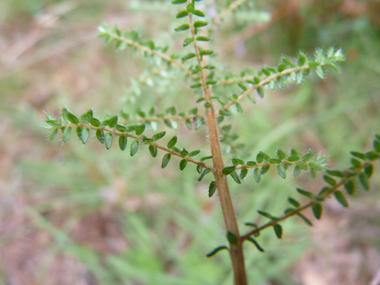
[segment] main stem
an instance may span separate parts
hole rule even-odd
[[[227,231],[232,233],[238,237],[238,241],[235,245],[230,243],[230,248],[229,250],[234,273],[234,281],[235,285],[246,285],[247,283],[242,245],[243,240],[240,236],[237,224],[229,189],[227,178],[222,172],[224,168],[224,164],[221,151],[216,116],[213,106],[206,108],[206,115],[208,126],[208,130],[210,141],[210,145],[213,158],[213,165],[215,169],[214,175],[217,188]],[[200,70],[201,78],[204,96],[205,96],[205,101],[212,103],[212,98],[211,87],[208,87],[206,83],[206,75],[204,70]],[[192,36],[194,40],[194,47],[199,67],[203,67],[197,44],[191,13],[189,13],[189,17]]]

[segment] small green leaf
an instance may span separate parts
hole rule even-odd
[[[187,2],[187,0],[175,0],[171,2],[171,3],[175,5],[182,4]]]
[[[126,149],[127,143],[127,137],[125,136],[120,136],[119,139],[119,146],[122,151],[124,151]]]
[[[100,125],[100,121],[99,120],[95,118],[91,118],[91,122],[90,120],[91,125],[96,126],[94,127],[99,127]]]
[[[255,168],[254,173],[254,177],[257,183],[259,183],[261,178],[261,172],[259,168]]]
[[[238,237],[233,233],[229,231],[227,233],[227,240],[228,240],[230,244],[234,245],[238,243]]]
[[[270,167],[270,165],[265,166],[261,167],[261,171],[260,169],[261,175],[263,175],[269,171]]]
[[[261,68],[261,70],[266,76],[270,76],[271,74],[271,72],[266,68]]]
[[[67,117],[70,122],[74,124],[78,124],[79,122],[79,120],[76,116],[69,112],[67,112]]]
[[[200,152],[200,150],[196,150],[191,152],[188,154],[189,157],[193,157],[199,154]]]
[[[298,176],[300,174],[301,170],[301,169],[297,164],[294,168],[294,172],[293,173],[294,177]]]
[[[260,151],[257,155],[256,159],[257,163],[262,163],[264,159],[263,155]]]
[[[310,150],[308,154],[304,155],[302,158],[302,162],[306,162],[313,158],[313,150]]]
[[[216,186],[216,182],[214,181],[212,181],[209,186],[209,192],[208,196],[211,197],[212,197],[215,192],[217,188]]]
[[[332,176],[343,178],[344,176],[344,175],[341,171],[335,170],[325,170],[326,173]]]
[[[372,176],[373,172],[374,169],[372,164],[370,164],[364,168],[364,171],[368,178],[370,178]]]
[[[185,61],[195,57],[196,56],[195,53],[190,53],[186,55],[181,58],[182,61]]]
[[[183,149],[180,153],[181,156],[184,157],[188,155],[188,151],[185,149]]]
[[[351,164],[356,168],[357,168],[361,167],[362,163],[358,160],[353,158],[351,160]]]
[[[273,218],[270,214],[263,211],[258,210],[257,212],[261,215],[265,217],[273,220]]]
[[[321,170],[322,170],[322,167],[312,162],[310,162],[309,165],[312,169]]]
[[[71,133],[71,131],[72,127],[70,126],[68,126],[64,128],[63,131],[63,142],[66,142],[68,139]]]
[[[351,155],[352,155],[363,160],[367,160],[368,159],[366,155],[361,153],[352,151],[351,153],[350,151]]]
[[[290,156],[290,158],[289,156],[287,160],[290,162],[297,161],[300,159],[298,156],[297,156]]]
[[[113,139],[113,134],[108,132],[105,134],[105,138],[104,139],[106,148],[108,151],[111,147]]]
[[[307,170],[308,168],[306,167],[308,166],[298,161],[295,162],[298,167],[303,170]]]
[[[214,53],[214,51],[210,50],[201,50],[200,53],[201,56],[208,55],[210,55]]]
[[[186,159],[182,159],[180,162],[180,169],[181,171],[184,170],[187,164],[187,160]]]
[[[194,11],[194,5],[192,4],[188,4],[187,7],[187,11],[190,13]]]
[[[53,141],[56,136],[58,132],[58,128],[53,128],[53,129],[50,134],[49,139],[51,141]]]
[[[59,127],[61,126],[61,122],[57,120],[46,120],[46,123],[50,125],[51,126],[55,127]]]
[[[196,40],[199,41],[209,41],[210,39],[210,38],[203,36],[200,36],[196,37]]]
[[[353,195],[355,192],[355,182],[351,180],[348,180],[344,185],[344,187],[346,191],[349,195]]]
[[[301,219],[305,221],[304,222],[310,226],[314,225],[310,222],[310,220],[305,217],[305,216],[300,213],[297,213],[297,215],[301,218],[303,218]]]
[[[236,183],[241,184],[241,182],[239,178],[239,177],[235,171],[234,171],[230,174],[231,176],[234,180]]]
[[[269,162],[274,164],[278,164],[281,163],[281,159],[270,159]]]
[[[311,61],[309,61],[308,64],[309,67],[313,68],[318,66],[321,64],[319,62]]]
[[[229,249],[225,246],[220,246],[216,248],[205,256],[210,257],[211,257],[218,253],[218,252],[223,250],[227,250]]]
[[[334,186],[336,185],[336,181],[332,178],[326,175],[324,175],[323,178],[329,185]]]
[[[264,249],[251,237],[247,237],[249,238],[245,239],[253,243],[260,252],[264,252]]]
[[[88,141],[90,133],[90,129],[88,128],[82,128],[81,133],[81,134],[80,138],[83,144],[84,144]]]
[[[195,21],[193,25],[196,29],[197,28],[203,27],[208,25],[208,22],[204,21]]]
[[[191,27],[187,24],[183,24],[179,26],[174,29],[174,31],[178,32],[187,30]]]
[[[175,136],[168,142],[167,146],[169,149],[173,148],[177,142],[177,136]]]
[[[348,204],[346,199],[344,195],[341,191],[334,191],[334,195],[337,201],[344,207],[348,207]]]
[[[281,164],[277,166],[277,170],[279,175],[284,179],[286,178],[286,171],[285,164]]]
[[[372,160],[379,159],[380,157],[380,153],[379,153],[375,151],[370,151],[366,153],[365,152],[366,157],[370,160]]]
[[[374,140],[373,143],[373,147],[376,152],[380,152],[380,142],[378,140]]]
[[[236,167],[234,166],[227,166],[229,167],[225,167],[222,171],[223,175],[227,175],[232,173],[232,171],[233,173]]]
[[[132,143],[130,150],[130,156],[134,156],[137,152],[139,147],[139,142],[136,140],[135,139]]]
[[[367,174],[365,172],[361,172],[359,175],[359,180],[363,188],[368,191],[369,189],[369,180]]]
[[[188,15],[188,11],[184,10],[183,10],[179,12],[178,12],[176,16],[176,18],[182,18],[187,16]]]
[[[171,155],[172,154],[169,153],[165,154],[163,158],[161,167],[164,168],[166,167],[170,160],[171,156]]]
[[[282,228],[279,224],[275,224],[273,225],[274,231],[275,233],[278,238],[281,239],[282,235]]]
[[[212,156],[208,156],[201,158],[200,162],[202,162],[206,160],[211,159],[214,157]]]
[[[242,180],[246,177],[248,173],[248,169],[246,168],[242,169],[241,168],[240,177],[241,181]]]
[[[190,120],[188,118],[185,122],[186,125],[189,130],[193,129],[192,128],[192,124]]]
[[[257,90],[258,95],[260,98],[264,98],[264,91],[262,87],[258,87]]]
[[[290,203],[294,206],[298,208],[300,205],[300,203],[294,199],[290,197],[288,199],[289,203]]]
[[[206,102],[204,105],[205,108],[209,108],[213,106],[212,105],[210,102]]]
[[[295,189],[302,195],[310,199],[314,199],[314,195],[310,192],[299,188]]]
[[[140,124],[142,125],[137,126],[135,130],[136,135],[140,135],[144,132],[145,128],[145,124]]]
[[[153,146],[154,145],[149,145],[149,151],[152,157],[156,157],[157,155],[157,147]]]
[[[99,142],[103,144],[105,142],[105,138],[104,131],[102,130],[97,129],[96,134],[96,136],[99,141]]]
[[[317,170],[315,168],[311,168],[310,170],[310,174],[313,179],[315,179],[317,174]]]
[[[153,141],[156,141],[160,139],[165,136],[166,132],[164,131],[156,134],[152,137]]]
[[[186,38],[183,43],[183,47],[186,47],[187,46],[195,40],[192,38]]]
[[[320,219],[322,214],[322,209],[323,211],[322,205],[319,203],[317,203],[313,205],[312,208],[313,213],[316,219]]]
[[[302,66],[306,63],[306,59],[307,59],[305,55],[301,55],[298,60],[298,66]]]
[[[194,10],[193,12],[192,10],[192,14],[197,16],[200,17],[205,17],[205,15],[202,11],[198,10]]]
[[[198,181],[201,181],[205,175],[211,172],[211,169],[210,168],[206,168],[202,173],[198,179]]]
[[[255,166],[256,164],[256,162],[254,161],[248,161],[247,164],[249,166]]]
[[[118,120],[118,116],[115,116],[113,117],[108,120],[108,124],[110,128],[114,128],[117,124]]]
[[[316,72],[319,77],[323,80],[324,78],[324,71],[322,66],[317,66],[316,68]]]

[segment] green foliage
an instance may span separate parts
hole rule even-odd
[[[119,137],[119,147],[123,152],[127,146],[128,137],[133,140],[130,147],[130,156],[135,156],[140,148],[143,153],[145,145],[153,158],[157,157],[159,151],[164,153],[160,168],[166,168],[172,156],[179,160],[179,170],[183,171],[189,163],[196,165],[196,170],[200,175],[197,181],[202,181],[210,172],[215,176],[208,188],[208,196],[212,197],[216,191],[219,180],[231,176],[234,182],[241,184],[243,179],[248,182],[250,168],[253,168],[253,178],[258,183],[275,167],[281,179],[287,179],[287,170],[293,166],[293,177],[299,176],[303,172],[309,172],[312,178],[316,178],[319,171],[324,171],[323,180],[327,183],[316,196],[312,191],[297,188],[297,193],[301,195],[299,201],[290,197],[286,200],[293,206],[285,210],[283,216],[277,217],[263,211],[257,211],[262,216],[271,220],[260,227],[252,223],[246,223],[255,228],[242,236],[228,230],[226,236],[230,246],[239,246],[240,242],[248,240],[260,251],[264,251],[252,236],[256,236],[267,227],[273,227],[276,237],[282,239],[283,229],[281,222],[295,215],[299,216],[307,225],[313,225],[301,212],[307,208],[311,208],[315,218],[320,220],[323,210],[323,203],[327,197],[333,196],[344,207],[349,207],[344,193],[339,190],[343,185],[348,195],[354,195],[356,178],[365,190],[369,191],[369,180],[374,170],[371,162],[380,158],[380,142],[378,134],[373,142],[373,151],[362,153],[353,151],[350,167],[343,171],[327,169],[326,158],[319,155],[315,156],[313,149],[302,155],[293,147],[288,154],[279,149],[273,157],[261,151],[256,155],[256,161],[245,161],[237,157],[232,158],[232,166],[218,167],[218,157],[221,153],[219,144],[211,143],[211,153],[217,157],[209,155],[197,160],[193,158],[202,152],[198,150],[190,151],[176,147],[179,133],[163,144],[166,131],[155,132],[160,128],[174,131],[178,129],[178,122],[184,122],[188,129],[198,130],[202,126],[208,129],[208,135],[214,135],[212,131],[219,128],[222,142],[227,144],[239,155],[239,144],[233,143],[240,138],[231,132],[232,126],[228,124],[231,119],[236,117],[236,113],[243,113],[245,108],[243,101],[246,96],[254,104],[254,90],[261,99],[277,87],[280,89],[291,83],[301,84],[314,72],[320,79],[325,79],[328,66],[340,72],[339,65],[345,58],[341,49],[316,49],[314,56],[309,56],[301,51],[293,61],[283,56],[279,65],[263,67],[255,71],[250,71],[249,76],[226,76],[218,65],[204,64],[215,60],[216,56],[214,50],[201,48],[196,42],[201,41],[208,42],[212,37],[197,34],[201,31],[206,33],[206,27],[212,22],[201,20],[192,21],[192,16],[205,17],[205,13],[199,10],[196,1],[189,2],[180,0],[170,2],[176,5],[189,4],[176,14],[176,19],[187,18],[188,23],[176,24],[174,31],[188,36],[183,41],[182,47],[193,45],[194,50],[181,56],[177,54],[165,55],[169,47],[159,47],[153,40],[141,41],[137,32],[133,31],[121,32],[117,26],[111,28],[105,23],[99,26],[99,37],[104,37],[106,44],[114,43],[117,50],[123,50],[130,46],[133,52],[140,50],[143,56],[150,60],[154,58],[165,62],[168,68],[176,67],[186,83],[197,94],[198,100],[194,103],[201,103],[205,109],[198,115],[198,107],[192,106],[190,110],[177,113],[177,107],[169,105],[162,113],[157,113],[153,106],[148,114],[138,108],[135,117],[124,112],[122,117],[126,119],[121,121],[117,115],[101,120],[94,117],[94,112],[90,110],[78,117],[63,107],[60,121],[47,113],[44,127],[51,130],[49,141],[55,140],[60,129],[63,142],[67,142],[74,127],[77,135],[83,144],[87,144],[92,129],[99,142],[105,145],[107,150],[111,149],[114,135]],[[239,91],[227,96],[212,95],[211,86],[220,89],[233,84]],[[210,257],[229,247],[219,246],[206,256]],[[302,199],[306,199],[307,203],[302,205]],[[217,189],[222,193],[223,189]]]

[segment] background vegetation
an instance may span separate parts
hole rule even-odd
[[[141,151],[133,158],[115,148],[107,151],[93,139],[84,148],[78,140],[71,140],[65,145],[47,142],[47,133],[40,127],[45,111],[58,115],[63,105],[76,113],[84,113],[90,106],[100,115],[118,113],[120,109],[133,114],[139,107],[146,112],[154,104],[159,111],[173,103],[179,111],[186,111],[196,98],[181,83],[181,78],[167,78],[164,72],[151,65],[151,74],[141,70],[150,65],[136,54],[131,60],[128,51],[117,52],[95,37],[97,26],[105,19],[111,27],[116,22],[122,30],[135,29],[145,38],[169,44],[172,52],[180,51],[180,40],[171,32],[177,10],[166,1],[80,1],[5,0],[0,3],[0,197],[0,284],[232,284],[229,259],[224,252],[212,260],[205,259],[205,254],[226,240],[217,197],[209,199],[207,193],[209,181],[196,182],[198,175],[191,166],[179,173],[176,162],[161,171],[160,162]],[[241,151],[253,157],[261,150],[273,154],[276,148],[294,147],[306,153],[310,147],[317,153],[328,154],[330,168],[342,168],[348,163],[350,150],[367,150],[375,132],[380,132],[380,48],[380,4],[377,0],[249,1],[224,21],[215,32],[215,49],[219,54],[217,59],[233,71],[278,63],[281,55],[296,55],[300,49],[310,54],[317,47],[340,46],[348,58],[341,74],[331,73],[324,82],[312,76],[301,86],[291,86],[280,92],[267,92],[264,100],[257,99],[257,105],[246,105],[244,114],[238,115],[241,124],[232,126],[239,138],[233,141],[230,158],[234,147],[245,144]],[[350,201],[350,208],[346,210],[332,200],[327,203],[322,219],[310,229],[297,219],[284,222],[285,237],[279,242],[270,230],[263,233],[259,240],[267,253],[259,253],[253,247],[247,251],[247,270],[252,284],[366,284],[378,274],[380,263],[380,222],[379,177],[372,179],[372,192],[359,194]],[[322,183],[317,179],[310,184],[309,176],[305,174],[286,183],[274,173],[257,185],[252,176],[231,190],[240,225],[254,217],[259,209],[277,213],[286,208],[286,197],[294,194],[295,185],[318,191]],[[177,132],[189,145],[199,145],[204,155],[209,153],[204,128],[195,133],[180,124]],[[229,1],[214,1],[208,12],[212,16]]]

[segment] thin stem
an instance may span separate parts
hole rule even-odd
[[[160,57],[165,60],[180,67],[183,70],[191,77],[196,77],[196,75],[192,74],[190,70],[180,62],[173,59],[169,56],[167,55],[151,49],[137,43],[127,38],[117,36],[116,34],[110,33],[109,32],[109,36],[114,38],[115,39],[125,42],[129,45],[136,47],[136,48],[155,55]]]
[[[181,120],[194,119],[198,117],[203,117],[203,115],[190,115],[186,116],[169,116],[159,117],[155,116],[149,117],[141,117],[133,119],[123,120],[118,121],[123,124],[125,124],[136,121],[151,121],[170,120]]]
[[[259,83],[255,85],[241,94],[238,98],[230,102],[217,111],[217,113],[221,110],[225,110],[251,93],[251,92],[277,78],[286,74],[287,74],[298,71],[308,69],[311,67],[307,66],[298,66],[300,67],[289,68],[291,69],[286,69],[281,72],[272,75],[266,78]]]
[[[88,124],[71,124],[63,125],[59,128],[67,127],[68,126],[72,126],[84,128],[106,131],[116,135],[128,137],[132,138],[144,143],[144,144],[148,144],[153,146],[166,152],[169,153],[173,154],[175,156],[179,157],[204,168],[209,168],[213,171],[215,171],[215,168],[204,163],[187,156],[183,157],[180,153],[158,144],[154,142],[150,143],[151,142],[144,142],[142,137],[127,133],[118,131],[118,130],[113,129],[104,127],[98,127]]]
[[[206,113],[210,145],[213,157],[214,172],[214,176],[218,192],[225,223],[227,231],[231,232],[239,238],[237,244],[230,244],[230,249],[229,249],[234,275],[235,285],[246,285],[247,283],[242,245],[243,240],[240,237],[232,202],[230,195],[227,179],[222,172],[224,164],[221,152],[218,130],[215,112],[211,103],[211,107],[206,108]],[[206,75],[203,69],[200,72],[203,92],[206,102],[212,102],[212,96],[211,89],[206,84]],[[203,67],[196,40],[192,17],[192,13],[189,13],[189,19],[191,32],[198,65]]]
[[[295,215],[311,207],[315,204],[319,202],[317,201],[311,201],[303,206],[290,211],[286,214],[279,218],[274,221],[274,220],[271,221],[240,237],[244,240],[251,236],[258,233],[263,230],[281,221],[283,221],[289,218],[290,217]],[[352,177],[343,178],[333,187],[320,196],[320,197],[325,198],[329,196],[340,187],[346,183],[348,181],[354,178],[354,176],[350,176]],[[353,172],[350,172],[356,175],[358,175],[361,171],[361,170],[368,166],[371,162],[367,162]]]
[[[236,166],[236,169],[240,169],[255,168],[265,166],[269,166],[283,164],[296,164],[294,163],[299,162],[305,165],[307,165],[307,162],[303,162],[298,160],[296,161],[291,161],[283,160],[280,162],[272,163],[270,162],[258,163],[252,166],[246,165],[242,165]]]

